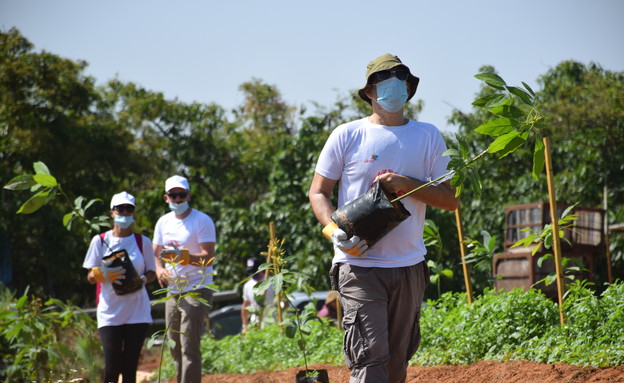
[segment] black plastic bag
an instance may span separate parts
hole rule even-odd
[[[399,200],[392,204],[378,181],[364,194],[336,210],[331,217],[333,221],[337,224],[339,228],[346,232],[349,238],[355,235],[367,241],[369,248],[411,215]]]
[[[119,295],[123,295],[137,291],[143,287],[143,282],[138,274],[131,261],[126,250],[122,249],[114,252],[111,254],[103,258],[105,264],[110,267],[122,266],[126,270],[125,279],[121,279],[121,285],[114,283],[112,285],[116,294]]]

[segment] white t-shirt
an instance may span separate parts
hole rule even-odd
[[[206,214],[195,209],[192,209],[191,213],[183,219],[177,218],[174,212],[167,213],[158,220],[155,227],[153,242],[165,248],[173,248],[172,244],[174,244],[180,249],[184,248],[189,250],[190,254],[196,254],[201,252],[200,243],[209,242],[216,242],[216,229],[213,220]],[[204,267],[193,265],[177,265],[174,269],[170,264],[166,263],[166,268],[172,272],[172,282],[178,289],[172,289],[171,293],[177,293],[180,289],[183,291],[191,291],[196,289],[197,285],[208,285],[213,283],[213,266]]]
[[[97,316],[98,328],[106,326],[116,326],[125,324],[146,323],[152,322],[150,301],[147,290],[143,288],[131,293],[123,295],[116,295],[111,283],[101,283],[99,300],[97,308]],[[105,233],[104,240],[108,245],[104,244],[99,234],[93,237],[83,263],[84,268],[89,269],[102,266],[102,259],[114,251],[125,249],[138,275],[143,275],[148,271],[155,271],[156,269],[151,240],[142,235],[142,254],[139,248],[134,234],[127,237],[115,237],[110,230]]]
[[[371,123],[367,117],[338,126],[330,135],[320,155],[315,171],[322,176],[339,181],[338,200],[338,208],[363,194],[370,188],[378,175],[390,172],[425,181],[434,179],[447,173],[446,168],[450,158],[442,155],[446,146],[440,133],[434,125],[410,120],[405,126],[385,126]],[[411,215],[359,257],[351,256],[336,248],[333,263],[345,263],[363,267],[402,267],[414,265],[424,260],[426,250],[422,236],[426,209],[426,204],[409,197],[400,200]]]
[[[255,323],[258,319],[256,314],[260,308],[258,301],[261,297],[257,296],[254,290],[254,286],[260,282],[251,277],[243,286],[243,300],[251,303],[248,307],[252,310],[249,319],[249,323]],[[270,318],[276,317],[275,293],[272,287],[269,287],[264,295],[264,307],[265,311],[263,317],[263,325],[269,324],[274,321],[270,320]]]

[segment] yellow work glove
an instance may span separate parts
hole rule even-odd
[[[325,237],[341,250],[353,256],[360,256],[369,248],[366,240],[362,239],[358,236],[354,236],[348,239],[348,236],[334,221],[326,225],[322,232]]]
[[[111,267],[104,265],[99,267],[92,268],[93,276],[97,282],[106,283],[104,282],[114,283],[120,285],[122,284],[122,280],[126,278],[126,270],[121,266]]]
[[[163,249],[160,255],[160,259],[172,263],[176,263],[180,265],[190,265],[190,254],[188,249],[177,249],[179,250],[171,249]]]

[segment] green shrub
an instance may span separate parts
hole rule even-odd
[[[234,373],[248,373],[260,370],[279,370],[304,365],[303,357],[297,344],[297,340],[286,337],[278,325],[272,325],[259,329],[251,329],[244,335],[231,336],[218,340],[206,336],[202,341],[203,372],[208,374],[225,372]],[[342,349],[342,333],[334,327],[329,325],[324,320],[322,323],[314,321],[309,323],[310,334],[306,336],[308,364],[321,363],[339,364],[343,362]]]
[[[27,296],[28,290],[17,300],[7,288],[0,288],[0,354],[3,362],[0,368],[0,380],[8,382],[66,380],[89,377],[93,381],[100,381],[101,361],[98,357],[101,353],[99,343],[95,337],[96,322],[78,308],[52,298],[44,302],[39,298]]]
[[[528,360],[543,363],[562,363],[585,366],[608,367],[624,365],[624,298],[624,284],[618,283],[609,286],[599,297],[586,285],[577,282],[569,287],[565,302],[566,326],[560,326],[558,306],[537,290],[502,292],[487,290],[469,306],[464,293],[444,293],[440,299],[428,301],[421,318],[422,341],[421,347],[411,361],[413,365],[469,364],[482,360],[508,361],[513,360]],[[303,361],[295,340],[285,337],[278,326],[269,326],[263,329],[249,331],[244,335],[230,336],[218,341],[206,336],[202,341],[203,369],[204,374],[223,373],[248,373],[261,370],[265,371],[278,370],[303,365]],[[311,322],[311,333],[308,337],[309,363],[344,364],[342,346],[342,332],[324,323]]]

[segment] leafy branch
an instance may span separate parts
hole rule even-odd
[[[268,262],[260,266],[258,272],[268,270],[273,273],[268,279],[259,283],[256,289],[257,294],[262,294],[270,287],[272,287],[277,297],[277,306],[283,300],[288,303],[288,307],[294,310],[294,317],[287,317],[280,324],[284,330],[285,335],[289,338],[293,339],[297,338],[297,345],[303,356],[305,367],[305,371],[308,372],[307,347],[306,336],[310,335],[311,331],[308,324],[313,321],[322,321],[316,315],[315,309],[306,308],[300,312],[293,304],[286,293],[291,291],[297,287],[306,287],[307,276],[303,274],[289,270],[287,266],[290,261],[294,260],[294,257],[284,257],[283,240],[274,240],[268,246],[268,252],[262,254],[267,255]]]
[[[460,196],[464,189],[464,182],[472,186],[478,198],[481,192],[482,186],[478,172],[472,166],[487,154],[497,154],[498,158],[502,158],[512,153],[525,144],[531,135],[535,136],[532,173],[533,179],[538,179],[544,168],[544,145],[541,139],[542,132],[544,125],[543,117],[537,108],[538,101],[534,92],[526,83],[522,82],[523,88],[507,85],[503,79],[494,73],[484,72],[474,76],[498,92],[477,99],[471,104],[490,112],[494,117],[477,127],[474,131],[494,138],[487,149],[471,158],[469,147],[465,140],[456,134],[459,149],[449,149],[442,154],[451,157],[447,168],[449,172],[414,189],[391,201],[396,202],[425,187],[437,185],[451,178],[451,185],[456,191],[456,196]]]
[[[4,186],[4,189],[16,191],[24,191],[29,190],[32,194],[30,198],[20,206],[16,214],[32,214],[51,201],[55,199],[57,195],[61,195],[72,210],[63,216],[63,226],[70,230],[75,219],[79,218],[94,232],[100,232],[102,227],[110,227],[109,218],[107,215],[96,216],[91,219],[87,218],[86,211],[97,202],[103,202],[98,198],[89,200],[83,207],[85,201],[85,197],[79,196],[72,202],[69,196],[65,193],[55,177],[50,172],[47,166],[42,162],[36,162],[32,165],[36,174],[25,174],[16,176]]]
[[[526,237],[515,242],[511,247],[517,247],[521,246],[528,247],[532,246],[531,255],[534,256],[543,248],[549,250],[553,248],[553,228],[552,224],[546,224],[542,230],[538,233],[531,233]],[[578,218],[578,214],[569,214],[577,204],[575,204],[565,209],[561,217],[558,221],[559,227],[559,237],[568,243],[570,241],[564,236],[565,230],[573,230],[574,221]],[[574,276],[571,272],[580,270],[578,263],[579,261],[573,258],[562,257],[562,265],[566,274],[566,278],[573,280]],[[544,282],[547,286],[556,281],[556,275],[552,273],[536,283]],[[552,253],[546,253],[538,259],[537,263],[538,267],[542,267],[543,262],[554,257]],[[531,227],[520,230],[526,232],[532,232]]]

